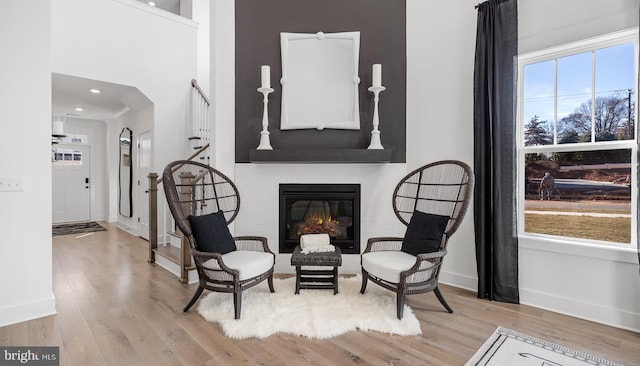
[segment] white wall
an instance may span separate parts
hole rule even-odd
[[[24,178],[24,192],[0,193],[0,230],[4,233],[0,247],[0,326],[6,325],[55,313],[55,302],[52,290],[51,213],[51,73],[54,72],[137,87],[154,102],[155,125],[153,167],[157,171],[177,156],[187,156],[186,128],[175,127],[186,122],[191,79],[196,76],[196,23],[131,0],[7,0],[0,15],[0,45],[7,57],[1,57],[0,80],[0,98],[4,117],[0,135],[0,175]],[[107,157],[107,164],[113,164],[113,159]],[[107,135],[105,144],[113,142]]]
[[[334,182],[362,184],[362,240],[375,235],[402,235],[404,230],[392,213],[390,198],[395,184],[405,173],[426,162],[447,158],[458,159],[473,165],[473,69],[477,15],[473,0],[438,2],[407,0],[407,164],[342,164],[336,165],[314,164],[238,164],[228,167],[233,161],[233,74],[233,0],[215,0],[212,4],[212,53],[212,83],[214,90],[225,91],[224,95],[214,92],[217,151],[220,156],[215,162],[234,177],[243,198],[241,211],[236,221],[236,234],[254,234],[267,236],[272,250],[277,251],[278,242],[277,223],[278,219],[277,184],[281,182]],[[574,248],[570,255],[540,248],[543,243],[521,240],[520,255],[520,275],[521,299],[523,303],[624,328],[640,330],[639,310],[640,306],[638,267],[631,261],[633,252],[585,257],[581,255],[583,247]],[[521,52],[637,25],[637,0],[614,0],[605,2],[596,0],[519,0],[519,35]],[[441,276],[442,282],[473,290],[477,289],[472,206],[462,225],[451,241]],[[357,255],[345,256],[341,273],[354,273],[359,271]],[[288,255],[278,255],[276,272],[292,272]]]
[[[210,37],[210,20],[211,12],[209,0],[180,0],[180,15],[193,20],[198,23],[198,39],[197,48],[198,56],[197,60],[198,66],[197,68],[198,72],[196,80],[207,97],[211,96],[210,79],[210,50],[211,46]]]
[[[444,159],[455,159],[463,161],[473,167],[473,75],[475,47],[476,21],[475,0],[438,2],[436,7],[432,1],[407,0],[407,163],[414,168],[426,162]],[[461,226],[447,246],[448,252],[440,277],[442,282],[474,290],[478,287],[475,259],[475,243],[473,223],[473,205],[471,205]]]
[[[189,155],[187,140],[188,128],[181,127],[187,122],[191,79],[196,78],[197,56],[197,24],[190,20],[146,5],[132,0],[51,0],[52,6],[51,36],[52,50],[52,71],[59,73],[136,87],[155,105],[155,117],[153,135],[153,154],[152,166],[157,171],[161,170],[168,162]]]
[[[109,145],[108,168],[109,172],[108,201],[108,221],[118,221],[121,227],[137,233],[137,217],[148,204],[140,200],[135,185],[133,193],[133,218],[118,215],[117,196],[118,162],[117,137],[124,126],[131,128],[135,138],[140,132],[150,131],[152,138],[152,172],[160,173],[168,162],[191,154],[187,138],[191,79],[196,78],[197,60],[197,23],[187,19],[132,0],[52,0],[52,70],[59,73],[136,87],[123,100],[132,110],[116,120],[117,129],[110,125],[105,139]],[[152,102],[152,109],[140,114]],[[148,184],[146,176],[140,183]],[[134,147],[134,165],[137,151]],[[139,179],[134,175],[134,184]]]
[[[363,250],[368,237],[377,236],[402,236],[406,228],[398,221],[393,212],[391,198],[395,185],[406,173],[407,166],[403,164],[236,164],[235,173],[235,180],[242,198],[242,206],[235,223],[235,235],[256,235],[267,236],[271,251],[278,253],[278,220],[278,195],[279,183],[361,183],[361,245]],[[340,273],[360,273],[360,256],[344,254]],[[293,267],[289,264],[291,254],[276,254],[276,273],[294,273]]]
[[[50,55],[50,3],[39,0],[3,0],[0,16],[0,47],[4,55],[0,59],[0,105],[3,117],[0,123],[0,175],[4,177],[23,177],[24,187],[23,192],[0,192],[0,231],[2,235],[0,246],[0,327],[14,323],[48,315],[55,314],[55,303],[52,285],[51,214],[52,210],[51,175],[51,84]]]
[[[148,178],[145,176],[140,176],[138,169],[138,159],[137,136],[142,133],[146,132],[153,131],[154,113],[154,105],[149,103],[147,106],[138,105],[115,120],[108,123],[108,150],[109,161],[108,165],[109,177],[109,214],[111,223],[117,221],[119,227],[138,235],[138,225],[137,218],[141,216],[142,211],[148,211],[148,203],[145,199],[141,199],[140,189],[138,189],[138,180],[143,187],[148,187]],[[128,127],[132,132],[132,162],[133,166],[132,183],[132,217],[126,217],[119,214],[119,203],[118,199],[119,181],[119,154],[120,154],[118,138],[124,127]],[[134,93],[141,95],[138,90],[133,90]]]
[[[518,26],[519,38],[519,53],[525,53],[592,37],[638,26],[638,0],[609,0],[605,1],[597,0],[518,0],[519,22]]]
[[[235,21],[235,0],[212,0],[210,6],[211,18],[210,35],[211,47],[210,83],[212,103],[210,113],[211,131],[212,135],[210,139],[214,147],[214,153],[212,157],[215,167],[232,178],[234,174],[235,150],[235,114],[234,110],[235,100]]]
[[[519,261],[521,302],[527,304],[623,328],[640,331],[640,277],[638,273],[638,259],[635,251],[636,243],[626,250],[617,250],[595,246],[577,245],[560,241],[521,238]],[[519,0],[519,53],[525,53],[638,26],[638,0],[610,0],[606,1],[592,0]]]
[[[141,210],[146,209],[147,202],[142,208],[136,181],[146,182],[148,178],[137,175],[137,148],[135,144],[137,135],[143,132],[152,131],[154,119],[153,106],[137,89],[133,89],[130,94],[134,94],[133,98],[129,96],[123,97],[123,102],[131,107],[128,111],[114,120],[103,121],[75,118],[68,118],[65,127],[66,134],[80,134],[88,136],[88,144],[91,148],[91,220],[98,221],[118,222],[121,227],[137,235],[137,219]],[[118,197],[119,163],[119,144],[118,137],[124,127],[128,127],[134,132],[133,137],[134,144],[132,148],[133,158],[133,173],[132,177],[133,203],[132,217],[119,216]]]
[[[108,181],[108,186],[106,195],[107,199],[107,222],[117,222],[119,217],[118,186],[118,182],[119,146],[119,135],[122,130],[122,127],[119,121],[122,117],[121,115],[118,119],[106,121],[106,130],[104,138],[106,146],[106,166]]]

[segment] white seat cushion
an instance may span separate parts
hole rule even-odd
[[[236,250],[222,255],[222,262],[228,267],[239,271],[239,280],[245,280],[262,274],[270,270],[274,264],[274,256],[270,253],[257,251],[243,250]],[[211,266],[210,262],[218,263],[215,259],[212,259],[203,263],[205,267]]]
[[[400,251],[379,251],[375,252],[370,252],[362,255],[362,267],[368,272],[374,276],[389,282],[395,283],[399,283],[400,279],[400,273],[412,267],[416,262],[416,257],[410,254]]]

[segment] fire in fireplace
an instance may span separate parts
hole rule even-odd
[[[292,253],[294,249],[299,243],[300,236],[305,234],[328,233],[332,244],[339,247],[344,254],[360,254],[360,184],[280,184],[279,193],[280,228],[279,233],[280,240],[279,247],[280,253]]]

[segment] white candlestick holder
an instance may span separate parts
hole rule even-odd
[[[371,140],[368,149],[384,149],[381,143],[380,132],[378,128],[379,124],[378,103],[379,105],[379,93],[387,89],[383,86],[372,86],[368,88],[369,91],[374,93],[374,104],[373,125],[373,129],[371,133]]]
[[[269,87],[262,87],[257,89],[257,91],[263,93],[263,107],[262,130],[260,133],[260,143],[256,150],[273,150],[270,141],[268,129],[268,95],[274,91],[274,89]]]

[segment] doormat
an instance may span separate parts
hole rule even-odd
[[[466,364],[464,366],[500,366],[539,365],[584,366],[588,365],[607,366],[622,366],[622,365],[552,343],[529,336],[507,328],[498,327],[494,332]]]
[[[103,227],[95,222],[82,222],[84,223],[61,224],[54,224],[52,227],[52,232],[53,236],[64,235],[78,234],[94,232],[101,231],[106,231],[106,228]]]

